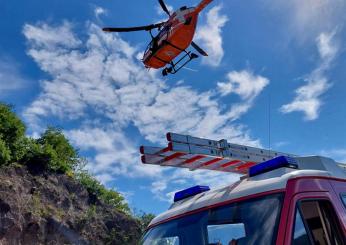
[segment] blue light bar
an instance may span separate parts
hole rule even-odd
[[[197,194],[205,192],[210,190],[211,189],[207,186],[196,186],[189,188],[175,193],[174,198],[174,202],[176,202],[187,198],[193,196],[197,195]]]
[[[251,177],[267,172],[283,167],[293,168],[297,169],[298,167],[296,160],[293,158],[284,156],[280,156],[275,158],[274,158],[265,162],[263,162],[254,166],[250,168],[249,169],[249,177]]]

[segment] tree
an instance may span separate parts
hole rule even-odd
[[[135,215],[137,218],[139,220],[142,232],[144,233],[145,231],[148,227],[150,223],[155,217],[155,215],[150,213],[146,213],[142,211],[140,211],[137,213],[135,209]]]
[[[0,136],[0,166],[5,165],[9,163],[11,159],[11,152],[5,143],[1,138]]]
[[[70,143],[63,133],[61,129],[50,127],[43,133],[39,139],[35,139],[25,136],[25,125],[13,111],[11,106],[0,103],[0,167],[15,162],[26,165],[31,173],[40,173],[43,171],[49,171],[66,174],[74,178],[82,184],[87,189],[89,193],[93,195],[106,204],[126,214],[130,214],[130,209],[121,194],[113,190],[108,189],[86,171],[83,164],[84,159],[79,156],[78,152]]]
[[[78,151],[71,145],[60,129],[52,127],[48,127],[48,128],[41,137],[36,142],[41,146],[42,154],[46,155],[49,159],[48,160],[48,165],[50,170],[56,171],[60,172],[65,173],[69,171],[72,171],[79,161]]]
[[[13,111],[12,106],[0,103],[0,137],[2,141],[2,148],[3,155],[6,147],[9,151],[10,158],[8,161],[12,160],[17,162],[19,153],[22,149],[21,141],[25,138],[25,131],[26,129],[24,124],[16,115]]]

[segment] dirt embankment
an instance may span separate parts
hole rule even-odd
[[[101,202],[97,197],[91,194],[81,185],[67,175],[41,172],[41,173],[34,172],[26,167],[20,166],[15,167],[8,167],[0,169],[0,244],[3,245],[64,244],[137,244],[141,234],[139,222],[130,216],[117,211]]]

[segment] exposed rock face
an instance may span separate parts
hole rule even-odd
[[[12,167],[0,169],[0,245],[6,245],[63,244],[137,244],[140,236],[141,230],[138,222],[132,218],[107,206],[101,202],[94,196],[90,195],[85,188],[71,178],[65,175],[41,173],[30,173],[26,167]]]

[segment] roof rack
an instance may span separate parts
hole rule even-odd
[[[144,164],[151,164],[163,166],[170,166],[174,167],[187,168],[191,170],[204,169],[242,174],[246,174],[249,168],[261,162],[263,162],[279,156],[295,157],[294,155],[285,153],[241,145],[228,143],[226,139],[218,140],[205,139],[174,133],[167,133],[167,138],[168,144],[165,148],[141,146],[140,151],[142,155],[141,159]]]

